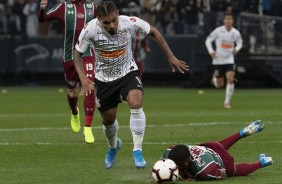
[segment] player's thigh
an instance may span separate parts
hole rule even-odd
[[[94,81],[95,75],[94,69],[95,67],[95,61],[94,56],[86,56],[88,57],[83,57],[83,61],[84,69],[86,76],[93,81]]]
[[[118,106],[119,103],[121,102],[119,88],[118,83],[108,82],[104,82],[97,80],[95,81],[96,93],[96,105],[101,113]]]
[[[203,146],[207,147],[211,149],[215,152],[220,156],[222,161],[223,161],[226,171],[226,172],[228,176],[232,176],[234,172],[234,160],[233,156],[229,153],[228,152],[218,141],[211,141],[209,142],[208,142],[200,144],[202,146]]]
[[[229,72],[226,72],[226,77],[227,83],[233,83],[234,81],[235,72],[231,71],[227,71]]]
[[[142,107],[143,88],[143,85],[141,81],[140,76],[138,71],[135,71],[131,72],[125,76],[122,82],[121,94],[123,99],[124,100],[128,102],[130,108],[138,108]]]
[[[225,76],[225,74],[224,65],[213,65],[213,77],[218,78],[216,79],[220,78],[224,78]]]
[[[224,83],[224,77],[219,77],[215,79],[217,79],[218,88],[219,87],[223,87]]]
[[[230,65],[226,65],[225,74],[225,78],[226,76],[227,83],[233,83],[235,75],[235,69],[234,71],[235,65],[231,64]]]

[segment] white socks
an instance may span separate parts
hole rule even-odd
[[[134,146],[133,151],[140,150],[142,151],[142,145],[144,136],[146,121],[145,112],[144,114],[143,108],[139,108],[141,109],[130,109],[131,114],[130,119],[130,127],[132,134]],[[118,137],[117,134],[119,127],[118,122],[116,119],[115,121],[112,125],[108,125],[108,126],[103,125],[103,130],[108,142],[109,148],[116,148],[117,144]]]
[[[130,119],[130,127],[132,134],[134,146],[133,151],[140,150],[142,151],[142,145],[144,136],[146,121],[145,112],[144,114],[143,108],[139,108],[141,109],[130,109],[131,114]]]
[[[234,84],[227,84],[226,87],[226,92],[225,99],[224,103],[226,104],[230,104],[230,102],[234,92]]]
[[[116,148],[117,146],[117,138],[118,140],[117,134],[119,127],[118,122],[116,119],[115,121],[112,125],[108,125],[108,126],[103,125],[103,130],[108,142],[109,148]]]

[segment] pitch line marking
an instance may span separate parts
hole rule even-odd
[[[57,143],[47,142],[29,143],[18,143],[0,142],[0,146],[30,146],[34,145],[51,146],[65,146],[82,145],[86,145],[86,143]],[[261,141],[257,142],[253,141],[249,141],[245,142],[241,142],[240,144],[282,144],[282,141]],[[143,145],[171,145],[175,144],[175,142],[144,142]],[[198,142],[194,142],[192,143],[182,143],[185,144],[189,144],[193,145],[198,144]],[[99,143],[95,143],[94,145],[105,145],[105,143],[101,143],[103,142]],[[123,142],[124,145],[133,145],[133,143],[125,143]]]
[[[191,122],[193,123],[177,124],[165,124],[161,125],[153,124],[146,125],[146,128],[153,128],[158,127],[156,128],[167,127],[178,127],[197,126],[209,126],[220,125],[239,124],[246,124],[248,123],[240,122]],[[0,132],[5,132],[24,131],[42,131],[55,130],[68,130],[72,128],[68,127],[40,127],[36,128],[34,127],[32,128],[6,128],[0,129]],[[122,125],[118,127],[121,128],[130,128],[129,125]],[[102,126],[95,126],[91,128],[94,129],[102,129]],[[264,123],[270,124],[274,123],[277,124],[277,123],[281,124],[282,122],[273,122],[269,121],[271,122],[266,122]]]
[[[223,112],[225,113],[219,112],[209,112],[211,113],[205,112],[187,112],[182,111],[178,112],[174,112],[169,114],[169,116],[176,116],[183,115],[185,112],[185,116],[199,117],[200,116],[209,116],[213,117],[218,116],[232,116],[236,115],[240,116],[247,115],[260,115],[263,113],[264,115],[271,116],[278,116],[282,115],[282,114],[280,111],[268,112],[262,112],[264,111],[256,112]],[[68,114],[64,113],[34,113],[36,114],[29,113],[25,113],[19,114],[0,114],[0,118],[10,118],[29,117],[54,117],[69,117]],[[151,112],[149,111],[145,113],[147,114],[146,115],[156,116],[155,115],[163,114],[163,112]],[[129,113],[122,112],[118,114],[120,115],[118,116],[129,116]]]

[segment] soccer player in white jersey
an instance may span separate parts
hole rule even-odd
[[[143,157],[142,146],[145,129],[146,120],[142,105],[143,87],[139,74],[138,68],[134,60],[132,52],[132,38],[135,32],[151,35],[162,49],[166,55],[173,72],[177,70],[183,73],[188,71],[188,65],[184,62],[177,59],[174,55],[161,34],[153,27],[143,20],[137,17],[120,16],[115,4],[111,1],[104,1],[97,6],[97,18],[89,22],[85,26],[80,35],[74,51],[74,60],[75,66],[80,78],[82,86],[81,95],[88,95],[93,89],[93,82],[87,78],[83,69],[81,58],[86,49],[90,46],[94,49],[96,58],[95,75],[95,84],[97,91],[96,103],[102,117],[103,130],[107,139],[109,148],[105,160],[105,168],[110,169],[115,162],[117,153],[120,148],[122,143],[121,139],[117,135],[119,126],[116,117],[118,104],[121,102],[120,96],[127,101],[130,109],[130,127],[132,134],[134,147],[133,148],[133,155],[134,163],[137,168],[143,168],[147,165]]]
[[[226,91],[224,104],[224,108],[228,109],[231,108],[230,103],[231,99],[233,95],[234,89],[235,66],[234,57],[239,51],[242,47],[242,43],[243,43],[241,35],[239,31],[233,27],[233,17],[231,13],[226,13],[224,17],[224,25],[217,28],[208,36],[205,42],[207,49],[213,60],[212,62],[214,70],[212,81],[213,85],[217,88],[220,88],[224,86],[224,82],[226,77]],[[212,42],[215,41],[216,50],[213,49]]]

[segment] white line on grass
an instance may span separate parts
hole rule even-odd
[[[240,124],[247,124],[244,122],[192,122],[192,123],[174,124],[150,124],[146,125],[146,128],[151,128],[172,127],[178,127],[197,126],[208,126],[221,125]],[[36,131],[61,130],[68,130],[72,128],[68,127],[40,127],[36,128],[34,127],[32,128],[16,128],[0,129],[0,132],[4,132],[23,131]],[[120,125],[119,128],[129,128],[129,126],[127,125]],[[91,128],[94,129],[102,129],[102,126],[95,126]],[[277,124],[281,124],[282,122],[263,122],[269,124],[273,123]]]
[[[0,146],[29,146],[36,145],[57,146],[67,146],[80,145],[84,145],[87,144],[82,142],[80,143],[59,143],[47,142],[29,143],[18,143],[0,142]],[[257,142],[253,141],[246,141],[248,142],[243,142],[239,144],[282,144],[282,141],[261,141]],[[142,144],[147,145],[170,145],[177,144],[174,142],[145,142]],[[183,144],[192,144],[190,145],[200,144],[197,142],[193,142],[195,143],[180,143]],[[106,143],[102,143],[103,142],[99,143],[95,143],[94,145],[103,145]],[[125,143],[123,142],[124,145],[131,145],[134,143]]]
[[[167,114],[170,116],[182,115],[185,114],[185,116],[190,116],[197,117],[205,115],[205,116],[209,116],[213,117],[218,116],[242,116],[246,115],[250,116],[250,115],[254,116],[257,115],[261,115],[262,113],[266,116],[281,116],[282,114],[282,112],[280,111],[276,111],[268,112],[270,111],[265,112],[261,111],[253,112],[232,112],[234,111],[227,112],[221,113],[223,112],[188,112],[180,111],[178,112],[174,112]],[[30,117],[34,117],[32,118],[41,117],[69,117],[69,115],[65,113],[24,113],[20,114],[18,113],[16,114],[0,114],[0,118],[11,118]],[[163,112],[146,112],[146,116],[147,115],[153,116],[161,114],[163,115]],[[117,115],[121,116],[129,116],[129,113],[122,112]]]
[[[192,122],[194,123],[176,124],[168,124],[158,125],[154,124],[145,126],[148,128],[152,128],[171,127],[177,127],[198,126],[209,126],[224,125],[237,124],[241,124],[244,122]],[[14,129],[16,128],[4,129],[0,129],[0,132],[5,132],[24,131],[35,131],[64,130],[68,130],[72,128],[68,127],[45,127],[39,128],[41,127],[35,128],[20,128]],[[66,145],[64,146],[71,145],[79,145],[86,144],[82,142],[80,143],[55,143],[49,142],[29,143],[18,143],[0,142],[0,146],[13,146],[42,145]],[[168,145],[175,144],[175,142],[144,142],[144,144],[149,145]],[[256,144],[260,143],[270,144],[277,143],[281,144],[282,142],[282,141],[275,141],[251,142],[249,141],[246,143],[251,144]],[[96,129],[102,129],[102,125],[98,127],[96,126],[91,128]],[[282,122],[266,122],[267,124],[276,123],[274,124],[278,123],[281,124]],[[120,128],[129,128],[129,126],[122,125]],[[105,144],[103,143],[94,143],[97,144]],[[133,144],[131,143],[122,143],[125,144]],[[198,144],[196,143],[191,143],[192,144]],[[189,144],[189,143],[185,143],[185,144]]]

